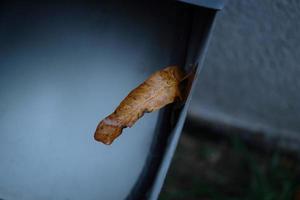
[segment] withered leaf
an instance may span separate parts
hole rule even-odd
[[[129,127],[133,126],[136,121],[146,112],[152,112],[161,108],[173,102],[178,98],[181,99],[182,95],[179,87],[180,83],[184,78],[184,74],[178,66],[170,66],[158,71],[153,74],[140,85],[129,93],[127,97],[123,100],[113,113],[108,116],[99,123],[95,132],[94,136],[95,140],[99,141],[105,144],[111,144],[115,138],[117,138],[122,132],[123,128]]]

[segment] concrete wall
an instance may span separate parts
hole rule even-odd
[[[300,0],[228,0],[225,9],[219,14],[205,61],[203,70],[200,74],[195,94],[190,109],[190,114],[202,118],[217,122],[222,122],[231,125],[265,133],[270,136],[282,137],[291,141],[300,141],[300,26]]]

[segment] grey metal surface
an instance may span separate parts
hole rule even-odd
[[[211,10],[195,9],[193,16],[193,22],[191,25],[191,30],[186,61],[186,68],[190,67],[190,65],[194,65],[197,67],[195,72],[195,76],[193,80],[189,95],[184,106],[181,111],[178,121],[170,136],[168,141],[166,150],[164,154],[162,163],[161,163],[157,177],[154,184],[152,188],[151,194],[149,199],[153,200],[158,199],[161,188],[163,184],[169,168],[178,143],[188,110],[190,102],[191,102],[193,93],[196,88],[196,83],[199,75],[203,66],[204,61],[208,47],[211,35],[213,29],[216,12]]]
[[[108,199],[112,200],[126,199],[157,198],[177,144],[184,121],[191,95],[183,108],[178,108],[179,113],[174,114],[172,104],[162,111],[145,115],[134,127],[127,129],[110,147],[93,141],[93,133],[98,122],[112,111],[129,91],[144,80],[151,73],[170,64],[186,64],[186,68],[195,63],[202,64],[207,44],[208,35],[214,18],[215,10],[192,7],[186,4],[175,2],[162,2],[159,7],[155,2],[134,2],[120,3],[116,1],[108,3],[27,3],[2,3],[0,15],[0,158],[0,199]]]
[[[219,10],[223,9],[227,0],[180,0],[180,1],[192,4],[199,6],[205,7],[207,8]]]
[[[300,50],[300,20],[300,1],[289,0],[285,1],[277,0],[258,1],[252,0],[247,1],[231,0],[218,16],[212,42],[205,63],[205,67],[201,73],[190,111],[193,115],[213,121],[220,121],[236,127],[241,127],[255,132],[266,133],[272,139],[277,138],[284,147],[298,149],[300,145],[300,92],[299,66],[300,60],[299,54]]]
[[[172,35],[176,26],[174,6],[170,5],[167,13],[165,6],[157,8],[151,3],[143,11],[134,8],[141,5],[83,4],[40,4],[20,3],[18,4],[2,4],[0,15],[0,158],[0,199],[20,200],[35,199],[124,199],[137,180],[145,163],[157,120],[158,112],[147,115],[133,127],[124,131],[123,135],[109,147],[93,141],[93,133],[98,122],[113,110],[127,93],[154,71],[169,64],[172,50],[174,46]]]

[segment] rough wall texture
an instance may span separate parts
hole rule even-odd
[[[300,32],[300,0],[229,0],[224,10],[218,16],[203,70],[200,75],[190,111],[192,115],[211,120],[224,122],[231,125],[264,132],[271,136],[282,137],[293,141],[300,140]]]

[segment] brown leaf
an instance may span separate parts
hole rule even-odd
[[[180,82],[184,79],[183,75],[184,75],[180,68],[177,66],[170,66],[166,68],[156,72],[150,76],[147,80],[140,85],[129,93],[127,97],[123,100],[113,113],[100,122],[95,132],[94,139],[105,144],[111,144],[115,138],[117,138],[122,132],[123,128],[129,127],[133,126],[136,121],[146,112],[152,112],[161,108],[168,104],[174,102],[176,98],[182,99],[182,95],[179,86]]]

